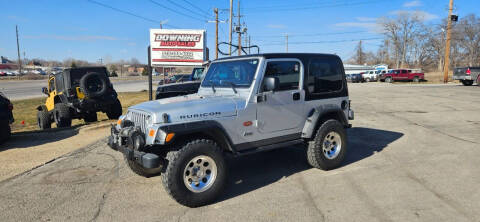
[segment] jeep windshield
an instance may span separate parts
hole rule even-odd
[[[233,84],[237,88],[249,88],[252,82],[259,62],[258,59],[247,59],[245,60],[240,60],[220,62],[216,62],[211,64],[209,68],[201,85],[203,87],[212,87],[212,85],[217,88],[231,88]]]

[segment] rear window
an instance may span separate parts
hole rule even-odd
[[[308,77],[307,82],[307,86],[309,93],[325,93],[337,91],[341,90],[343,85],[342,66],[338,59],[334,58],[314,58],[310,60]]]
[[[72,69],[70,70],[70,74],[71,82],[72,86],[79,86],[80,84],[80,79],[86,74],[92,72],[101,73],[105,74],[106,77],[107,75],[107,73],[105,68],[103,67],[99,67],[97,68],[88,68]]]

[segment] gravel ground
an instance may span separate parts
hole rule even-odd
[[[0,182],[0,221],[228,221],[480,221],[480,194],[478,190],[480,170],[478,166],[480,159],[480,115],[480,88],[454,85],[398,85],[371,83],[368,84],[349,84],[350,94],[356,114],[356,120],[352,122],[354,127],[348,130],[349,151],[344,165],[338,169],[327,171],[309,168],[302,147],[291,147],[229,160],[230,175],[226,191],[216,204],[192,209],[181,206],[171,199],[162,188],[160,177],[142,178],[132,173],[125,164],[121,154],[108,148],[104,139],[23,174]]]

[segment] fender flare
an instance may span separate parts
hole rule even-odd
[[[301,137],[309,139],[313,137],[315,132],[326,119],[324,118],[334,119],[338,120],[344,127],[348,127],[348,121],[345,116],[344,111],[340,107],[333,105],[326,105],[318,107],[311,110],[307,118],[302,131]]]
[[[39,111],[43,111],[48,112],[46,105],[39,105],[36,109]]]
[[[175,142],[175,138],[188,136],[194,134],[203,134],[213,138],[221,147],[233,153],[238,153],[234,147],[231,139],[221,124],[216,121],[212,120],[203,120],[205,121],[200,121],[185,123],[163,126],[159,128],[166,133],[174,132],[175,134],[174,140],[170,142]]]

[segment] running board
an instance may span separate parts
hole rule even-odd
[[[297,140],[293,140],[279,143],[268,145],[262,146],[255,148],[239,152],[235,153],[234,155],[238,156],[242,156],[257,153],[267,151],[275,149],[298,144],[302,143],[305,141],[302,139],[295,139]]]

